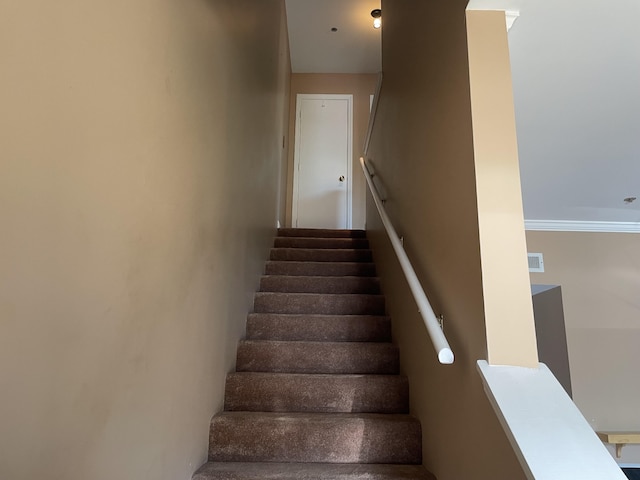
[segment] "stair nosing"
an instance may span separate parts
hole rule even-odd
[[[297,419],[320,419],[324,418],[328,420],[339,422],[344,419],[357,418],[384,421],[415,423],[421,424],[419,419],[410,413],[378,413],[356,412],[352,413],[344,412],[326,413],[328,412],[263,412],[241,411],[222,411],[212,417],[211,422],[213,423],[216,418],[227,417],[252,417],[271,418],[275,420],[290,418]]]
[[[304,292],[288,292],[266,291],[258,291],[254,293],[257,295],[271,294],[278,295],[297,295],[320,296],[344,296],[346,297],[361,296],[384,297],[384,294],[378,293],[324,293],[320,292],[316,293]]]
[[[249,342],[261,343],[265,343],[267,342],[272,343],[295,344],[293,343],[307,344],[305,345],[314,344],[326,345],[333,344],[343,346],[347,344],[352,344],[361,346],[364,345],[375,345],[377,346],[386,345],[398,348],[394,343],[390,341],[382,342],[368,342],[334,341],[318,341],[310,340],[312,341],[300,340],[268,340],[256,339],[258,340],[250,339],[242,339],[238,341],[238,344],[245,344]]]
[[[271,250],[294,250],[298,251],[303,250],[318,251],[316,250],[323,251],[345,251],[354,252],[371,251],[371,248],[320,248],[298,247],[271,247]],[[368,263],[375,263],[369,261]]]
[[[321,463],[287,462],[207,462],[195,472],[194,478],[198,480],[205,480],[211,478],[218,478],[226,480],[233,479],[240,480],[245,477],[235,476],[242,473],[243,466],[254,470],[245,478],[254,479],[269,479],[274,480],[280,477],[281,473],[285,475],[287,480],[299,480],[301,472],[305,475],[304,478],[329,480],[329,479],[356,480],[372,479],[391,480],[395,479],[398,472],[402,475],[401,479],[418,478],[426,480],[436,480],[432,473],[427,470],[423,465],[411,464],[367,464],[361,463],[343,464]],[[218,473],[225,475],[220,477],[211,477]],[[324,476],[324,472],[330,472],[330,476]],[[310,473],[314,477],[307,477]],[[372,472],[376,477],[371,477]],[[234,477],[228,477],[230,473]]]
[[[407,375],[397,374],[377,374],[365,373],[361,374],[345,373],[300,373],[278,372],[246,371],[234,371],[227,374],[229,376],[284,376],[307,377],[312,377],[315,379],[330,377],[349,378],[356,378],[371,377],[377,379],[386,377],[401,380],[408,380]]]
[[[260,278],[272,278],[276,277],[297,279],[304,278],[309,278],[326,280],[331,279],[364,279],[364,281],[375,280],[379,280],[379,276],[371,276],[349,275],[297,275],[275,274],[263,274]]]
[[[332,318],[336,317],[357,318],[368,318],[383,319],[390,320],[390,316],[384,314],[380,315],[370,314],[329,314],[307,313],[281,313],[259,312],[250,312],[247,316],[265,316],[269,315],[272,316],[295,317],[313,317],[318,318],[323,317]],[[270,293],[268,292],[262,292],[265,293]],[[274,293],[279,293],[277,292],[271,292]]]

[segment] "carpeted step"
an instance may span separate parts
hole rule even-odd
[[[309,262],[287,261],[270,261],[266,263],[265,274],[270,275],[312,276],[376,276],[375,266],[373,263],[355,262]]]
[[[372,255],[370,250],[366,249],[320,249],[298,248],[271,248],[270,260],[275,261],[302,261],[325,262],[372,262]]]
[[[227,376],[225,394],[225,411],[303,412],[346,413],[409,413],[408,384],[407,378],[397,375],[337,375],[315,374],[289,374],[245,372],[243,373],[232,373]]]
[[[359,294],[324,294],[302,293],[256,292],[254,299],[254,312],[261,313],[306,314],[345,315],[384,315],[385,311],[383,295]]]
[[[288,463],[238,462],[209,462],[202,466],[193,476],[193,480],[436,480],[436,478],[420,465],[361,464]]]
[[[321,229],[297,228],[280,228],[277,233],[280,237],[284,236],[291,237],[306,237],[329,238],[365,238],[367,233],[363,230],[343,230]]]
[[[417,419],[407,415],[384,414],[304,413],[222,412],[211,420],[209,461],[247,462],[299,462],[421,464],[421,427]]]
[[[276,237],[274,243],[274,247],[279,248],[296,248],[319,249],[369,249],[369,244],[367,238],[320,238],[298,237]]]
[[[225,411],[212,419],[210,429],[209,460],[194,476],[193,480],[409,480],[436,480],[420,465],[422,453],[420,422],[409,415],[409,395],[407,378],[399,376],[399,351],[391,342],[390,319],[384,315],[385,305],[364,231],[308,229],[279,229],[259,291],[255,296],[254,311],[247,319],[247,339],[238,343],[236,372],[228,374],[225,395]]]
[[[261,277],[260,287],[260,291],[265,292],[309,293],[348,294],[376,294],[380,293],[380,287],[378,277],[336,276],[338,277],[322,276],[304,276],[270,275]]]
[[[397,374],[399,370],[399,356],[397,347],[391,343],[323,342],[269,341],[242,340],[238,343],[236,368],[238,372],[311,373],[338,374]]]
[[[381,316],[359,315],[305,315],[262,313],[253,313],[248,315],[246,331],[246,339],[252,340],[311,341],[350,342],[387,342],[391,340],[391,323],[389,317]]]

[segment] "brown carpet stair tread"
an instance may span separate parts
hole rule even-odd
[[[265,268],[265,275],[311,276],[376,276],[375,264],[368,262],[320,262],[308,261],[304,262],[298,261],[267,261]]]
[[[385,342],[317,342],[244,340],[238,343],[236,371],[249,371],[291,373],[349,374],[397,374],[399,370],[399,352],[395,345]]]
[[[368,249],[351,249],[347,248],[339,249],[295,248],[271,248],[270,260],[275,261],[303,261],[326,262],[372,262],[372,252]]]
[[[248,315],[246,333],[247,340],[313,341],[346,342],[391,342],[391,325],[390,318],[386,316],[366,315],[336,315],[302,314],[253,313]]]
[[[260,285],[260,291],[265,292],[300,293],[352,294],[379,294],[380,290],[379,278],[373,277],[345,276],[299,276],[277,275],[266,275],[261,278]]]
[[[339,413],[283,413],[261,412],[222,412],[211,419],[209,461],[257,461],[331,463],[378,463],[421,464],[421,424],[412,416],[401,414]]]
[[[328,294],[306,293],[264,292],[256,292],[254,299],[254,312],[260,313],[311,314],[344,315],[384,315],[385,309],[384,296],[376,294]]]
[[[392,343],[391,319],[386,315],[385,302],[365,231],[360,230],[337,230],[280,228],[254,298],[253,312],[247,315],[246,338],[238,342],[235,371],[226,375],[224,411],[213,416],[209,426],[209,460],[193,476],[193,480],[436,480],[422,465],[422,432],[420,422],[410,414],[408,378],[400,375],[399,348]]]
[[[277,237],[274,242],[274,248],[306,248],[329,249],[363,249],[369,249],[369,241],[365,238],[325,238],[303,237]]]
[[[421,466],[415,465],[365,464],[332,464],[310,463],[271,463],[249,462],[209,462],[202,466],[194,475],[193,480],[435,480],[437,479]]]
[[[245,372],[238,372],[227,375],[225,393],[225,411],[305,412],[340,413],[409,413],[409,390],[407,378],[399,375],[302,374]]]

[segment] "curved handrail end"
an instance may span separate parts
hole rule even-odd
[[[438,353],[438,358],[440,363],[443,364],[453,364],[454,362],[454,355],[451,349],[449,348],[442,348]]]
[[[414,298],[420,314],[428,331],[441,364],[452,364],[454,361],[454,355],[446,339],[436,316],[434,312],[415,272],[403,248],[401,240],[394,228],[389,217],[384,208],[383,203],[373,182],[370,171],[363,157],[360,157],[360,161],[366,181],[379,214],[390,241]]]

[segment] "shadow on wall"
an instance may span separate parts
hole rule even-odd
[[[561,287],[556,285],[531,285],[539,360],[546,364],[570,397],[572,397],[571,381],[563,306]]]

